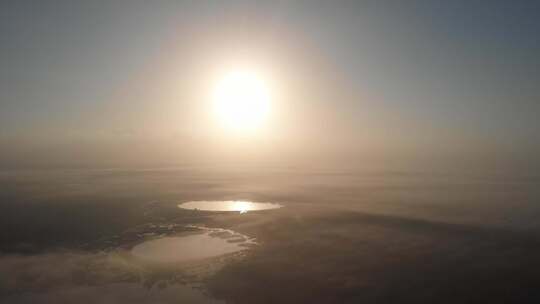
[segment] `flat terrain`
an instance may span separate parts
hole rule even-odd
[[[11,303],[49,302],[54,303],[115,301],[137,303],[150,301],[200,303],[515,303],[535,303],[540,296],[540,238],[533,215],[538,213],[538,181],[532,178],[516,178],[510,181],[494,177],[381,173],[300,172],[292,169],[264,170],[209,170],[176,170],[13,172],[2,172],[0,180],[4,190],[0,192],[1,212],[0,302]],[[128,252],[133,246],[151,238],[188,233],[194,229],[191,225],[229,229],[256,239],[258,245],[238,253],[191,263],[166,266],[138,261]],[[241,199],[281,203],[286,206],[281,209],[244,213],[216,213],[178,209],[177,204],[186,200]]]

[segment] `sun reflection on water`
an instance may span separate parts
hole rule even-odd
[[[238,211],[241,213],[246,213],[249,209],[250,211],[250,203],[245,201],[234,201],[231,205],[232,208],[230,209],[233,211]]]
[[[194,201],[183,203],[178,205],[179,208],[184,209],[192,210],[211,211],[229,211],[233,212],[246,213],[249,211],[253,211],[273,209],[281,208],[282,205],[275,203],[262,203],[240,200],[235,200],[233,201]]]

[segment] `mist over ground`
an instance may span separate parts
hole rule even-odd
[[[365,302],[369,303],[466,302],[523,303],[534,302],[540,250],[538,225],[535,216],[540,211],[536,204],[540,195],[535,178],[423,173],[389,172],[355,172],[285,168],[255,168],[217,169],[188,167],[163,169],[111,170],[3,171],[1,175],[2,190],[0,282],[3,303],[128,302],[141,303],[149,301],[203,303],[225,301],[232,303]],[[231,229],[255,238],[260,244],[241,257],[231,257],[226,261],[213,261],[211,265],[165,270],[140,265],[130,257],[128,245],[116,245],[114,236],[129,240],[129,232],[156,224],[192,224]],[[282,209],[241,214],[199,212],[178,209],[179,202],[209,199],[242,199],[285,204]]]
[[[0,303],[229,303],[520,303],[540,303],[540,38],[540,0],[422,1],[363,0],[351,1],[272,1],[248,0],[218,1],[122,0],[106,1],[56,0],[0,1]],[[214,205],[241,206],[229,212],[204,210],[196,201],[219,201]],[[260,203],[278,203],[284,208],[253,211],[245,206]],[[193,211],[177,207],[188,202]]]

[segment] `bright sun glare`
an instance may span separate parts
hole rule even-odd
[[[250,203],[245,201],[235,201],[231,206],[231,210],[235,211],[239,211],[241,213],[246,213],[249,209],[250,211]]]
[[[236,70],[228,73],[218,82],[214,90],[213,95],[214,109],[217,116],[224,126],[235,131],[242,132],[248,132],[253,131],[261,126],[265,121],[269,113],[270,107],[270,96],[268,88],[265,82],[255,72],[244,70]]]

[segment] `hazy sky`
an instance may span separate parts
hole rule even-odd
[[[254,159],[258,160],[315,159],[380,160],[460,162],[465,159],[518,162],[527,165],[533,162],[540,151],[540,38],[540,2],[536,1],[455,1],[53,1],[1,1],[0,7],[0,166],[7,167],[44,164],[71,165],[90,163],[109,165],[126,162],[133,164],[186,163],[217,159]],[[210,114],[208,96],[218,72],[240,65],[254,66],[267,81],[272,91],[272,114],[267,126],[254,139],[235,138],[217,127]]]

